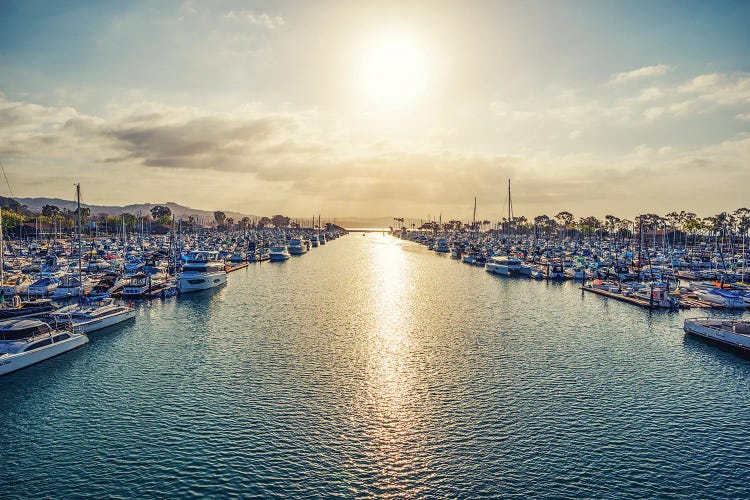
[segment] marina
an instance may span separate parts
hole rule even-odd
[[[498,277],[406,240],[387,235],[354,233],[280,264],[256,263],[230,274],[225,286],[177,297],[134,303],[135,320],[91,336],[90,344],[0,378],[1,415],[9,431],[3,448],[26,473],[6,480],[5,491],[36,495],[65,494],[84,489],[92,495],[133,493],[182,496],[196,490],[210,496],[227,492],[223,477],[245,494],[279,496],[293,483],[303,496],[327,496],[356,491],[368,497],[386,492],[428,491],[437,496],[455,496],[468,489],[527,495],[562,494],[573,482],[585,497],[627,492],[633,496],[690,489],[691,494],[712,496],[712,481],[722,481],[728,496],[743,496],[746,476],[724,452],[724,442],[733,442],[737,453],[744,453],[750,408],[739,380],[750,375],[748,359],[686,334],[681,327],[692,311],[657,311],[585,296],[575,282]],[[26,412],[32,412],[45,422],[33,444],[22,438]],[[58,464],[57,471],[71,476],[64,484],[47,474],[39,455]],[[240,475],[241,463],[254,462],[255,475]],[[668,459],[663,450],[686,457],[682,462]],[[216,465],[205,468],[205,456],[216,457]],[[650,474],[657,469],[672,479]],[[300,301],[286,298],[292,289]],[[336,290],[321,297],[319,289]],[[88,468],[75,465],[85,458]],[[581,431],[581,421],[593,430]]]

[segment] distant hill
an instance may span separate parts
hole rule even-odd
[[[167,206],[177,218],[192,216],[206,220],[214,220],[213,211],[196,209],[171,202],[166,203],[151,203],[135,204],[124,206],[113,206],[95,205],[82,203],[83,207],[88,207],[93,215],[104,213],[108,215],[119,215],[125,213],[139,214],[139,212],[145,215],[150,213],[151,208],[157,205]],[[52,205],[71,210],[75,210],[76,206],[76,202],[57,198],[16,198],[19,203],[27,206],[28,210],[39,213],[44,205]],[[228,218],[234,218],[236,222],[245,217],[253,219],[261,218],[259,216],[227,211],[224,212]]]

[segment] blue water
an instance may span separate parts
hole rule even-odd
[[[0,379],[1,498],[80,497],[96,498],[288,496],[305,497],[642,497],[736,498],[750,496],[750,360],[683,334],[682,318],[699,313],[651,312],[582,292],[572,285],[500,278],[388,236],[355,233],[281,264],[262,263],[231,274],[227,286],[219,290],[140,305],[135,323],[93,335],[90,345]]]

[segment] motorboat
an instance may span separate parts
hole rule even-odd
[[[695,318],[685,319],[683,329],[688,333],[717,342],[721,344],[740,349],[746,352],[750,351],[750,321],[703,317],[705,318]]]
[[[38,296],[45,297],[51,295],[60,284],[60,280],[52,277],[44,277],[39,279],[30,285],[27,290],[27,294],[31,296]]]
[[[48,324],[42,321],[34,319],[14,319],[0,321],[0,376],[45,360],[86,344],[89,340],[86,334],[72,331],[55,330]]]
[[[59,309],[51,314],[56,326],[64,328],[69,328],[86,334],[112,326],[135,318],[135,312],[133,308],[115,304],[113,298],[102,298],[80,304],[76,304]]]
[[[490,258],[487,262],[485,266],[486,271],[495,274],[506,276],[514,276],[520,274],[520,267],[522,263],[521,259],[510,257],[502,257],[496,256]]]
[[[288,253],[291,255],[301,255],[307,252],[307,247],[304,245],[302,240],[298,238],[290,239],[288,247]]]
[[[282,245],[275,245],[270,248],[269,256],[271,262],[281,262],[285,261],[290,258],[290,254],[288,251],[286,246]]]
[[[219,251],[192,251],[185,257],[181,272],[178,277],[177,283],[177,287],[180,293],[184,293],[204,290],[225,284],[227,280],[227,275],[224,262],[219,259]]]

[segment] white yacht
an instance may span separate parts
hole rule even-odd
[[[135,311],[133,308],[115,304],[113,298],[105,298],[92,301],[87,304],[77,304],[62,308],[50,314],[57,324],[62,327],[73,328],[74,331],[88,333],[106,328],[131,319],[135,319]]]
[[[92,287],[89,278],[85,276],[83,276],[80,281],[76,275],[66,275],[61,278],[59,286],[52,292],[52,297],[56,299],[61,298],[65,298],[81,296],[90,291]]]
[[[439,253],[449,253],[450,251],[450,247],[446,239],[444,238],[438,238],[435,245],[434,250]]]
[[[713,287],[699,288],[694,289],[695,295],[702,300],[730,309],[742,309],[746,308],[745,300],[742,296],[732,291],[711,286]]]
[[[271,262],[281,262],[285,261],[290,258],[290,254],[288,251],[286,246],[282,245],[276,245],[271,247],[269,255]]]
[[[747,352],[750,348],[750,322],[737,320],[713,318],[693,318],[684,320],[684,330],[688,333],[712,340],[722,344],[741,349]]]
[[[25,274],[14,274],[6,277],[2,284],[2,291],[5,296],[25,294],[32,282]]]
[[[0,320],[0,375],[6,374],[42,361],[63,353],[85,344],[90,340],[85,334],[59,330],[53,330],[48,324],[38,320],[30,319]]]
[[[182,272],[178,275],[177,286],[178,290],[182,293],[204,290],[225,284],[227,280],[227,275],[224,262],[218,259],[219,251],[192,251],[187,256],[182,268]]]
[[[60,282],[57,278],[49,277],[44,277],[29,285],[27,290],[27,294],[33,296],[40,296],[45,297],[53,293],[55,289],[59,286]]]
[[[289,240],[288,251],[289,255],[299,255],[303,254],[307,252],[307,248],[301,239],[296,238]]]
[[[491,257],[485,265],[486,272],[507,276],[512,276],[520,274],[520,269],[522,262],[520,259],[509,257],[502,257],[494,256],[496,257]]]

